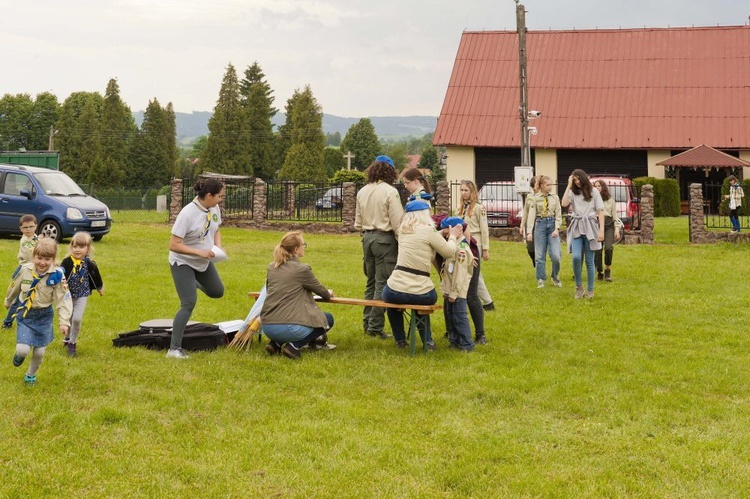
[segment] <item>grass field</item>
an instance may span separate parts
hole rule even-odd
[[[0,497],[618,497],[747,497],[750,493],[750,306],[748,245],[688,245],[686,218],[656,220],[656,246],[616,246],[612,283],[597,283],[594,301],[574,301],[570,257],[563,256],[563,288],[536,289],[532,267],[521,243],[492,242],[491,260],[482,268],[498,309],[486,315],[489,344],[468,355],[448,350],[441,315],[432,320],[439,351],[411,358],[392,343],[363,336],[359,308],[322,304],[337,320],[328,340],[339,346],[334,351],[305,353],[299,362],[268,356],[257,346],[246,352],[227,350],[194,354],[185,362],[164,358],[164,352],[113,348],[110,340],[147,319],[172,317],[179,306],[167,265],[168,226],[120,223],[94,248],[105,282],[105,297],[91,296],[74,360],[65,356],[58,336],[49,348],[34,388],[23,385],[24,369],[11,366],[16,331],[0,330]],[[272,249],[283,233],[224,228],[222,234],[230,260],[218,265],[227,290],[220,301],[200,296],[192,319],[211,322],[244,318],[251,304],[245,293],[261,288]],[[307,235],[307,258],[320,280],[339,296],[361,297],[364,285],[358,236]],[[0,238],[0,272],[11,276],[19,240]]]

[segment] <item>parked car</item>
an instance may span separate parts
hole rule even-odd
[[[592,174],[588,176],[593,184],[596,180],[603,181],[608,187],[611,195],[616,201],[618,215],[623,223],[626,230],[640,229],[640,201],[637,196],[637,191],[631,179],[626,175],[604,174]]]
[[[327,209],[338,209],[342,208],[343,204],[343,198],[342,187],[334,187],[329,189],[325,192],[323,196],[316,201],[316,209],[322,210]]]
[[[33,214],[37,219],[38,224],[37,233],[61,241],[65,237],[69,237],[78,231],[88,231],[96,242],[111,231],[111,218],[109,209],[105,204],[86,194],[69,176],[62,172],[45,168],[4,164],[0,164],[0,233],[9,234],[20,234],[19,219],[23,214]]]
[[[520,226],[523,206],[523,200],[520,194],[516,192],[514,182],[510,181],[498,181],[485,183],[478,192],[479,200],[485,208],[489,227],[516,227]]]

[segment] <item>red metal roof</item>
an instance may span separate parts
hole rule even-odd
[[[530,123],[540,131],[530,139],[532,148],[683,148],[704,144],[727,149],[750,149],[750,26],[723,27],[561,31],[528,31],[527,37],[528,93],[529,110],[541,110],[542,117]],[[437,145],[520,147],[518,37],[515,31],[463,33],[433,141]]]
[[[725,167],[729,168],[750,167],[750,163],[705,145],[701,145],[694,148],[671,157],[669,159],[656,163],[658,165],[680,167]]]

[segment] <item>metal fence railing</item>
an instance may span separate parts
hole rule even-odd
[[[728,190],[721,184],[704,184],[703,202],[704,222],[706,228],[723,229],[732,229],[730,218],[729,199],[724,197],[728,194]],[[746,201],[748,194],[745,190],[745,197],[741,206],[738,210],[738,219],[742,230],[746,230],[750,229],[750,204]]]
[[[160,186],[156,187],[151,186],[136,188],[115,188],[101,189],[92,184],[82,186],[86,193],[106,204],[110,211],[113,222],[146,223],[166,223],[169,219],[169,201],[168,188]]]
[[[343,188],[341,184],[297,182],[291,181],[271,181],[266,184],[266,212],[267,220],[276,221],[331,222],[341,222],[343,214]]]

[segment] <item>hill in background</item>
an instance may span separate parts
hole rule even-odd
[[[369,117],[379,138],[388,140],[411,137],[420,137],[435,130],[438,117],[430,116],[393,116],[391,117]],[[200,112],[184,113],[176,112],[176,124],[178,143],[183,144],[189,143],[201,135],[208,135],[208,122],[213,113],[209,112]],[[327,114],[323,114],[323,132],[329,134],[339,132],[343,138],[351,126],[358,122],[360,118],[341,117]],[[285,123],[285,114],[280,112],[272,120],[273,124],[277,127]],[[133,113],[135,121],[140,128],[143,118],[143,110]]]

